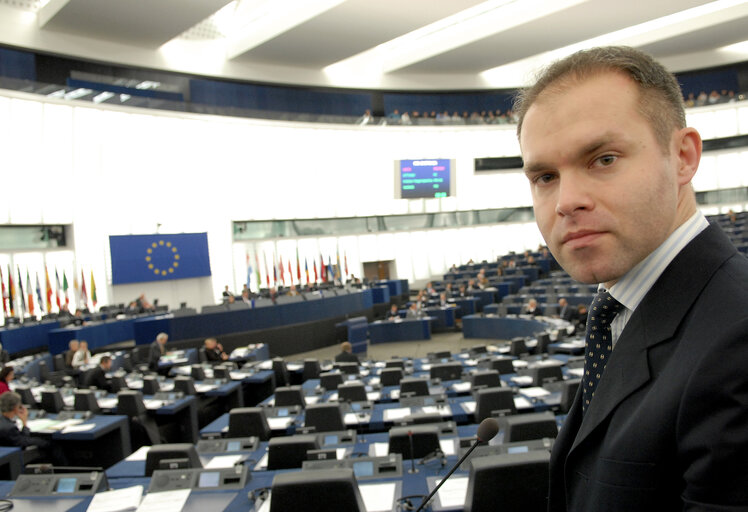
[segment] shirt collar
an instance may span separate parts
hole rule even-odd
[[[673,232],[662,244],[643,260],[631,269],[609,289],[610,294],[627,309],[633,312],[670,263],[681,250],[702,231],[708,227],[708,221],[698,209],[694,214]],[[605,289],[603,284],[599,284],[598,290],[601,291]]]

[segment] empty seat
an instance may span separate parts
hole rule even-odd
[[[206,379],[205,372],[203,366],[199,364],[195,364],[191,366],[191,377],[196,381],[202,381]]]
[[[480,370],[471,375],[470,378],[471,385],[473,389],[484,388],[499,387],[501,386],[500,375],[498,371],[494,370]]]
[[[430,369],[430,376],[432,379],[451,380],[455,380],[460,379],[462,372],[462,364],[458,362],[448,362],[446,363],[433,364]]]
[[[581,383],[581,379],[570,379],[562,382],[561,395],[559,406],[559,412],[564,414],[569,412],[579,387]]]
[[[275,379],[275,387],[281,387],[290,385],[290,379],[288,371],[286,364],[284,360],[280,358],[275,358],[272,363],[272,367]]]
[[[517,357],[528,354],[529,352],[525,342],[524,338],[516,338],[510,341],[510,354]]]
[[[359,375],[359,366],[357,363],[349,362],[334,362],[334,368],[340,370],[343,374],[352,375]]]
[[[400,368],[404,370],[405,366],[405,361],[401,359],[392,359],[385,362],[385,368]]]
[[[366,393],[365,385],[358,381],[351,381],[339,385],[337,389],[338,391],[338,400],[342,402],[363,402],[368,400]]]
[[[400,397],[415,396],[428,396],[429,392],[428,381],[421,378],[415,378],[403,378],[400,382]]]
[[[95,392],[89,389],[81,389],[75,391],[74,402],[74,410],[79,411],[89,411],[95,414],[100,414],[101,410],[96,399]]]
[[[481,361],[480,366],[485,368],[494,370],[498,371],[500,375],[512,374],[516,372],[515,371],[512,361],[514,360],[510,357],[504,356],[496,356],[489,359]]]
[[[542,333],[537,336],[537,344],[533,352],[533,353],[537,355],[549,352],[548,351],[548,346],[551,342],[549,333]]]
[[[560,365],[538,365],[528,368],[528,374],[532,377],[534,386],[541,386],[548,383],[563,380],[563,373]]]
[[[395,386],[399,384],[403,377],[403,369],[399,367],[390,367],[382,369],[380,376],[380,382],[382,386]]]
[[[16,385],[14,391],[20,395],[22,403],[24,404],[29,408],[37,408],[38,404],[29,386],[23,385]]]
[[[255,436],[264,442],[270,438],[271,430],[268,424],[264,408],[258,407],[246,407],[244,408],[234,408],[229,413],[229,418],[228,437],[244,437]]]
[[[516,409],[513,396],[513,391],[508,388],[486,388],[476,391],[475,396],[476,400],[475,417],[476,423],[480,423],[484,419],[490,417],[501,416],[516,413]]]
[[[184,395],[195,395],[196,391],[193,377],[187,376],[180,376],[182,375],[175,377],[174,382],[174,390],[180,392],[184,393]]]
[[[340,431],[345,430],[344,415],[340,404],[334,403],[318,403],[307,406],[305,413],[305,427],[313,427],[314,432],[321,432]]]
[[[161,438],[158,426],[155,421],[149,415],[143,401],[143,395],[140,391],[128,390],[121,390],[117,395],[117,414],[128,416],[130,421],[133,450],[144,445],[152,445],[161,443]]]
[[[110,383],[111,390],[114,394],[120,391],[120,390],[127,389],[126,379],[125,381],[124,375],[113,375],[110,379]]]
[[[231,368],[222,364],[220,364],[213,367],[213,377],[217,379],[231,379],[230,374]]]
[[[337,389],[339,385],[343,382],[343,375],[339,372],[327,372],[320,375],[320,386],[328,391],[333,391]]]
[[[275,406],[298,406],[305,407],[306,404],[302,387],[300,386],[288,386],[286,387],[280,387],[275,389]]]
[[[319,378],[320,374],[320,365],[319,360],[315,359],[305,359],[304,362],[302,377],[304,381],[311,379],[315,379]]]
[[[157,377],[153,376],[145,376],[143,379],[143,384],[142,391],[144,395],[153,395],[160,391],[160,384]]]
[[[61,392],[58,390],[43,390],[42,395],[41,408],[46,411],[52,413],[57,413],[63,410],[65,406],[63,398]]]

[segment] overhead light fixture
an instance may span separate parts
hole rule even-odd
[[[101,103],[113,97],[115,94],[111,92],[105,91],[97,95],[92,99],[93,103]]]
[[[85,96],[94,92],[90,89],[82,88],[78,88],[65,94],[64,95],[64,99],[69,100],[74,100]]]

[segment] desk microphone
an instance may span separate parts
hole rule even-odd
[[[495,437],[499,429],[498,423],[496,419],[490,417],[483,420],[479,425],[477,431],[477,439],[468,450],[452,468],[449,472],[439,483],[434,489],[423,501],[416,511],[419,512],[427,505],[439,489],[444,483],[467,458],[480,443],[486,443]]]
[[[414,452],[413,437],[413,432],[409,430],[408,433],[409,442],[410,450],[411,468],[408,473],[414,474],[418,472],[416,468],[415,467]]]

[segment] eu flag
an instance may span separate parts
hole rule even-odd
[[[192,233],[190,234],[167,234],[145,235],[110,236],[110,246],[112,266],[112,284],[120,284],[211,276],[207,237],[207,233]]]

